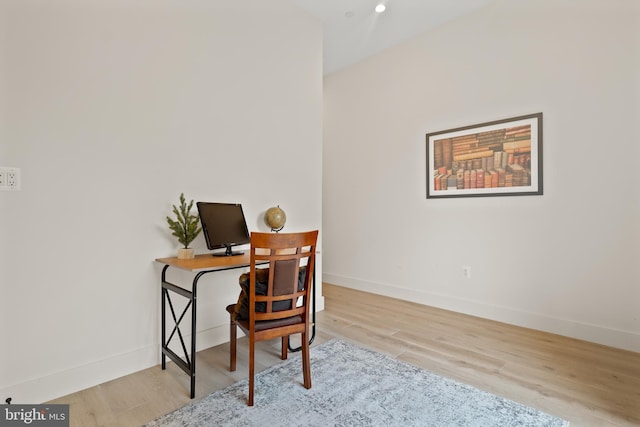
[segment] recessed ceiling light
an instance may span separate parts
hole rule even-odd
[[[379,4],[375,7],[375,11],[379,13],[381,13],[385,11],[386,10],[386,6],[383,4]]]

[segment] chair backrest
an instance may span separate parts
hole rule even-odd
[[[315,262],[315,256],[318,231],[314,231],[294,233],[265,233],[251,232],[250,264],[249,320],[251,324],[257,321],[272,320],[301,316],[304,321],[308,323],[309,299]],[[256,270],[265,266],[259,264],[268,260],[269,266],[268,280],[262,296],[256,294]],[[256,311],[256,303],[262,306],[260,312]]]

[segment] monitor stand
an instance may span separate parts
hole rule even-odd
[[[212,256],[222,257],[229,256],[233,256],[242,255],[245,253],[240,251],[233,252],[231,248],[233,247],[230,245],[225,245],[226,249],[225,252],[217,252],[212,254]]]

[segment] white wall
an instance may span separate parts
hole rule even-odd
[[[325,282],[344,285],[444,308],[633,350],[640,351],[640,199],[638,165],[640,152],[636,127],[640,120],[640,3],[633,0],[504,0],[325,78],[325,102],[323,200]],[[543,144],[544,196],[425,199],[425,133],[539,112],[544,114]],[[462,265],[471,266],[471,279],[463,278]]]
[[[0,133],[0,164],[22,168],[22,192],[0,192],[0,398],[13,397],[13,403],[37,403],[159,363],[160,267],[152,259],[175,255],[178,245],[170,235],[165,219],[182,191],[188,199],[243,203],[249,229],[267,231],[260,214],[277,203],[289,214],[285,232],[321,227],[322,29],[320,23],[282,1],[247,0],[234,3],[216,0],[0,0],[0,88],[5,109]],[[228,316],[223,308],[238,297],[237,270],[204,277],[199,288],[199,349],[228,340]],[[207,251],[201,235],[193,245],[198,253]],[[173,278],[191,281],[192,276],[173,274]],[[188,393],[188,376],[184,388],[175,393]]]

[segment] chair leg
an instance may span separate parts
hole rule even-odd
[[[234,320],[231,320],[230,325],[230,371],[236,371],[236,361],[237,345],[236,347],[237,341],[237,327]]]
[[[288,345],[289,341],[288,336],[284,336],[282,337],[281,338],[281,358],[282,360],[286,360],[288,356]]]
[[[302,355],[303,371],[304,387],[308,389],[312,387],[311,381],[310,360],[310,355],[309,342],[308,338],[307,333],[302,333],[302,338],[301,336],[302,342]]]
[[[248,388],[249,386],[248,397],[248,406],[254,406],[254,379],[255,373],[254,368],[255,360],[254,356],[255,352],[255,342],[253,338],[254,337],[250,337],[249,348],[249,381]]]

